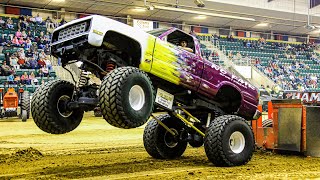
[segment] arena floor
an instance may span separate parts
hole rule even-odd
[[[97,118],[93,117],[93,113],[87,113],[81,125],[74,131],[68,134],[62,135],[52,135],[42,132],[30,119],[25,124],[16,118],[12,119],[2,119],[0,122],[0,179],[65,179],[69,178],[84,179],[300,179],[320,177],[320,158],[314,158],[290,155],[276,155],[270,152],[255,152],[253,159],[245,166],[228,168],[216,167],[211,164],[207,159],[203,148],[193,148],[189,147],[185,153],[180,159],[174,160],[157,160],[152,158],[145,152],[142,141],[143,128],[139,128],[130,130],[125,130],[114,128],[109,125],[101,118]]]

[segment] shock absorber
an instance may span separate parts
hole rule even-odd
[[[109,73],[116,68],[116,64],[113,62],[111,61],[107,63],[106,68],[107,73]]]
[[[85,70],[81,70],[80,76],[78,84],[78,87],[81,87],[87,85],[89,78],[90,80],[89,73],[84,71]]]

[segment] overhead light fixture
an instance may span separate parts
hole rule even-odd
[[[194,0],[194,3],[199,7],[205,7],[205,5],[203,1],[201,0]]]
[[[132,10],[132,11],[137,12],[145,12],[146,10],[146,9],[141,7],[137,7],[133,9]]]
[[[320,29],[318,29],[313,31],[312,31],[307,34],[319,34],[320,33]]]
[[[154,9],[154,6],[152,5],[148,5],[150,6],[146,6],[147,9],[151,11],[155,10]]]
[[[270,24],[268,23],[260,23],[255,26],[259,27],[266,27]]]
[[[178,12],[190,13],[193,14],[204,15],[218,17],[234,19],[250,21],[255,21],[255,19],[251,18],[242,17],[238,16],[227,15],[214,13],[210,13],[206,12],[198,11],[191,10],[178,8],[169,7],[161,6],[155,6],[156,9],[166,10]]]
[[[198,15],[200,16],[195,16],[194,19],[202,20],[207,19],[207,16],[203,15]]]

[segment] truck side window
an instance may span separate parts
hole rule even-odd
[[[190,52],[194,53],[195,51],[194,41],[192,37],[189,35],[181,31],[177,30],[166,36],[167,42],[168,42],[180,47],[181,48]],[[184,44],[186,45],[183,45]]]

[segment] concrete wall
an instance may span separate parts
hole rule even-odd
[[[5,8],[2,6],[0,6],[0,14],[5,14]]]
[[[251,80],[254,84],[258,85],[259,88],[261,84],[265,86],[265,88],[268,84],[271,88],[272,87],[276,84],[274,82],[261,72],[257,69],[256,68],[252,68],[251,73],[252,71],[252,76]]]

